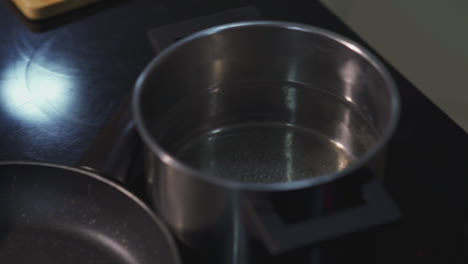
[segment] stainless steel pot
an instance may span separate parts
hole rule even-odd
[[[264,21],[228,24],[201,31],[178,42],[157,56],[142,73],[136,85],[133,101],[134,116],[139,133],[148,147],[147,178],[151,199],[157,212],[162,216],[183,244],[222,263],[250,263],[255,255],[264,249],[276,254],[393,220],[398,216],[398,211],[376,179],[382,176],[382,157],[385,147],[395,128],[399,112],[399,99],[395,85],[389,74],[375,57],[357,44],[343,37],[319,28],[294,23]],[[355,199],[355,203],[350,207],[347,201]],[[285,220],[284,215],[295,218]]]

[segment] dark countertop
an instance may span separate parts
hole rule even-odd
[[[129,93],[139,73],[155,54],[147,37],[147,31],[151,28],[218,11],[250,4],[256,6],[266,19],[295,21],[319,26],[342,34],[363,44],[363,42],[331,13],[315,1],[297,0],[284,1],[274,0],[201,1],[189,0],[115,0],[103,2],[41,23],[28,22],[21,18],[12,5],[3,0],[0,4],[0,160],[37,160],[69,165],[75,164],[94,139],[101,127],[116,107]],[[377,231],[377,246],[368,253],[377,257],[374,263],[399,263],[404,260],[413,263],[462,263],[463,247],[463,224],[466,213],[466,179],[468,175],[468,139],[467,134],[425,97],[417,89],[395,70],[391,70],[401,92],[403,110],[400,125],[388,149],[386,185],[401,208],[405,217],[400,221]]]

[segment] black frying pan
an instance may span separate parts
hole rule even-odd
[[[168,232],[154,215],[140,200],[120,186],[96,174],[82,170],[62,166],[39,163],[12,162],[0,164],[0,263],[7,263],[61,264],[84,263],[132,263],[159,263],[176,264],[180,263],[175,245]]]
[[[102,264],[106,263],[149,264],[161,263],[168,264],[179,264],[180,260],[175,244],[168,231],[144,203],[118,184],[88,170],[44,163],[26,162],[0,162],[0,263],[64,264],[85,263]],[[92,153],[99,149],[103,152],[104,148],[94,147]],[[122,170],[118,166],[111,166]]]

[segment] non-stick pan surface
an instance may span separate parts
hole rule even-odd
[[[149,209],[133,195],[118,185],[95,174],[83,170],[48,164],[25,162],[0,162],[0,263],[31,263],[38,264],[109,263],[118,264],[157,263],[176,264],[180,262],[174,242],[165,228]]]

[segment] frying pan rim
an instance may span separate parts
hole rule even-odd
[[[118,183],[104,177],[95,172],[89,171],[83,168],[79,168],[63,165],[50,163],[46,162],[32,161],[0,161],[0,168],[8,166],[21,165],[60,169],[73,172],[85,177],[89,177],[110,187],[123,195],[133,203],[141,209],[149,216],[159,229],[163,235],[164,238],[168,244],[172,257],[174,264],[182,264],[178,248],[174,239],[170,231],[165,225],[162,220],[157,217],[147,205],[134,194]]]

